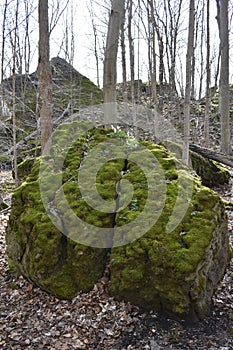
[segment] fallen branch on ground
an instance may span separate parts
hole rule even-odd
[[[190,150],[199,154],[206,158],[217,161],[218,162],[224,164],[233,168],[233,157],[229,156],[227,156],[219,152],[214,151],[194,144],[190,144],[189,146]]]

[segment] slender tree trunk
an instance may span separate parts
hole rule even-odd
[[[92,2],[91,2],[89,10],[90,18],[91,18],[92,26],[94,37],[94,52],[96,64],[97,83],[97,86],[100,87],[100,82],[99,65],[98,47],[98,38],[97,27],[95,23],[95,19],[93,8]]]
[[[130,64],[131,90],[131,98],[133,104],[135,101],[135,66],[134,47],[134,40],[132,36],[132,26],[133,8],[133,0],[129,0],[129,4],[128,23],[128,31],[129,49]]]
[[[162,36],[160,36],[158,37],[159,43],[159,83],[162,88],[164,81],[164,74],[165,76],[164,67],[164,58],[163,60],[164,52],[164,47],[163,40]]]
[[[39,73],[39,113],[40,117],[41,139],[41,150],[42,154],[46,154],[50,148],[50,139],[52,131],[52,80],[50,63],[49,58],[49,34],[48,11],[48,0],[39,0],[39,63],[38,67]]]
[[[74,60],[75,42],[74,25],[74,13],[73,0],[71,0],[70,6],[71,12],[70,17],[71,15],[71,21],[70,19],[71,25],[71,30],[70,37],[71,35],[70,44],[70,59],[69,61],[72,66],[73,66]],[[71,79],[72,83],[71,89],[70,106],[69,108],[72,115],[74,112],[74,99],[75,101],[74,92],[74,88],[73,79],[74,79],[73,75],[73,71],[72,69],[71,75],[72,75]],[[98,74],[99,70],[98,63],[97,61],[97,84],[99,87],[99,78]]]
[[[127,78],[126,59],[126,54],[125,35],[125,9],[121,24],[121,34],[120,38],[121,42],[121,49],[122,67],[122,85],[123,87],[122,92],[124,101],[127,101]]]
[[[158,107],[161,113],[163,113],[163,98],[164,92],[163,94],[164,84],[165,73],[164,58],[164,43],[163,41],[164,39],[158,24],[156,17],[157,15],[158,18],[158,15],[155,8],[156,6],[156,4],[153,5],[154,11],[153,16],[154,28],[155,26],[154,30],[156,31],[158,44],[159,54],[159,98],[159,102]],[[156,14],[156,16],[155,17],[155,12]]]
[[[207,30],[206,28],[207,34],[206,32],[207,38],[206,42],[207,46],[207,50],[206,65],[206,98],[205,117],[205,145],[208,149],[209,145],[209,123],[210,105],[211,101],[210,90],[210,76],[211,72],[210,67],[210,20],[209,16],[210,6],[210,0],[207,0],[207,19],[206,17],[207,23]]]
[[[229,0],[219,0],[220,14],[220,34],[221,56],[220,76],[219,87],[219,108],[221,119],[221,150],[225,155],[229,155],[231,153],[230,136],[229,100],[229,29],[228,10]]]
[[[214,90],[213,94],[215,97],[216,93],[218,86],[219,75],[220,69],[221,53],[221,48],[219,44],[219,50],[218,55],[217,64],[215,72],[215,75]]]
[[[97,86],[100,87],[100,83],[99,68],[99,60],[97,46],[97,30],[95,24],[93,23],[94,39],[94,43],[95,57],[96,61],[97,79]]]
[[[72,66],[74,63],[74,58],[75,46],[75,42],[74,25],[74,11],[73,0],[71,0],[71,5],[70,3],[71,9],[71,34],[70,51],[71,51],[70,54],[70,62]],[[97,71],[98,73],[98,68]]]
[[[27,74],[29,73],[31,54],[31,47],[29,22],[30,16],[29,6],[28,1],[24,0],[25,11],[26,23],[25,33],[24,46],[24,62],[25,68],[26,78],[27,80]]]
[[[198,24],[199,26],[198,19],[197,21],[195,16],[194,18],[195,23],[196,21],[196,26],[194,22],[194,26],[195,30],[194,37],[195,37],[194,42],[192,54],[192,66],[191,83],[191,99],[194,100],[195,100],[196,96],[195,76],[196,70],[196,60],[195,51],[197,46],[198,36]]]
[[[221,53],[221,42],[220,40],[218,56],[217,65],[215,72],[215,78],[214,91],[214,95],[215,97],[216,93],[218,86],[219,75],[220,71]],[[216,18],[218,26],[219,32],[219,38],[220,36],[220,1],[218,0],[216,0],[217,11],[217,15]]]
[[[190,127],[190,102],[191,84],[192,62],[192,54],[194,42],[194,30],[195,4],[194,0],[190,0],[189,17],[188,43],[186,59],[186,85],[185,89],[184,110],[184,141],[183,156],[183,160],[188,166],[189,162],[189,149]]]
[[[5,0],[3,16],[2,29],[2,38],[1,57],[1,82],[0,99],[1,97],[0,104],[0,115],[4,114],[3,113],[4,107],[4,88],[3,84],[4,76],[4,68],[5,50],[5,34],[6,20],[6,16],[8,4],[8,0]]]
[[[170,30],[168,35],[167,37],[169,45],[170,58],[169,77],[169,81],[174,92],[175,90],[176,92],[176,62],[177,50],[178,38],[180,21],[182,5],[183,0],[175,1],[175,5],[177,6],[176,11],[172,8],[170,0],[166,0],[165,2],[164,0],[165,8],[165,12],[167,17],[169,12],[169,22],[170,20],[169,26]]]
[[[201,100],[202,94],[203,79],[204,69],[204,61],[203,50],[204,32],[204,27],[205,9],[205,2],[203,1],[202,13],[201,20],[201,33],[200,50],[200,76],[199,93],[199,100]]]
[[[121,25],[122,19],[124,12],[124,0],[112,0],[112,7],[109,22],[108,29],[106,46],[104,64],[104,70],[103,89],[104,95],[105,121],[106,125],[115,121],[117,112],[116,109],[116,92],[117,70],[117,61],[118,43]]]
[[[17,42],[18,19],[19,13],[19,0],[17,0],[16,4],[15,19],[14,37],[13,48],[13,65],[12,86],[12,114],[13,134],[13,149],[14,169],[14,174],[15,184],[17,187],[19,183],[18,179],[18,175],[17,154],[17,133],[16,112],[16,87],[15,83],[16,77],[16,68]]]
[[[157,136],[159,131],[158,128],[158,108],[157,93],[156,74],[156,41],[155,37],[156,29],[155,31],[156,24],[155,17],[154,0],[150,0],[150,6],[152,25],[152,73],[151,80],[152,94],[152,98],[154,110],[154,135]]]
[[[140,56],[141,58],[140,51],[140,30],[141,6],[141,2],[142,1],[138,0],[138,20],[137,27],[138,31],[137,33],[138,37],[137,54],[137,78],[138,82],[137,87],[137,100],[140,101],[141,99],[141,84],[140,67]]]

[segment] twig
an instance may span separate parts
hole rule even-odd
[[[8,207],[0,211],[0,214],[4,214],[2,213],[9,211],[11,208],[11,206],[8,206]]]

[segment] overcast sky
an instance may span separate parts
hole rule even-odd
[[[91,17],[89,12],[92,3],[94,15],[93,18],[98,30],[98,44],[102,51],[104,50],[108,17],[108,12],[105,6],[109,7],[111,2],[108,0],[69,0],[71,14],[71,6],[73,3],[74,41],[75,48],[73,65],[80,73],[86,76],[96,83],[96,64],[94,52],[94,37]],[[59,55],[64,58],[64,51],[60,50],[62,39],[64,35],[66,26],[66,17],[64,13],[51,35],[50,52],[50,58]],[[138,47],[137,40],[135,40],[135,70],[136,72],[135,79],[137,79],[138,66],[137,62],[138,56],[140,60],[139,69],[139,75],[142,80],[147,81],[148,77],[147,48],[144,40],[140,38],[139,56],[138,53]],[[34,27],[31,39],[31,47],[33,53],[33,57],[30,71],[36,71],[38,59],[38,54],[36,49],[38,44],[38,32],[37,11],[36,9],[30,19],[33,23]],[[180,57],[177,57],[177,62],[181,61],[184,70],[185,64],[187,35],[188,13],[188,2],[183,2],[187,10],[183,12],[182,27],[182,35]],[[217,23],[215,18],[216,14],[216,0],[211,0],[211,37],[212,55],[213,53],[213,45],[217,51],[218,46],[218,32]],[[120,48],[119,49],[118,81],[121,81]],[[102,84],[103,63],[100,58],[100,75],[101,79],[100,83]],[[0,7],[2,7],[1,14],[3,13],[3,4],[1,0]],[[133,34],[138,37],[137,28]],[[68,23],[71,27],[71,16]],[[69,47],[70,45],[71,33],[69,36]],[[129,78],[129,63],[128,65],[128,80]],[[32,1],[34,7],[36,7],[36,3]],[[12,19],[14,13],[12,9]],[[9,54],[9,59],[11,54]]]

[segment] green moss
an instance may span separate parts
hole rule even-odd
[[[198,178],[194,178],[193,198],[182,222],[173,232],[166,234],[166,224],[177,200],[178,189],[181,185],[181,191],[184,195],[184,203],[185,201],[185,193],[189,184],[193,179],[185,170],[176,170],[176,175],[172,178],[179,179],[167,183],[167,197],[164,209],[159,219],[153,227],[141,238],[134,242],[124,247],[114,248],[111,255],[111,264],[112,278],[110,288],[110,293],[119,299],[123,298],[146,308],[150,305],[151,308],[172,310],[174,313],[182,315],[189,313],[190,301],[187,291],[192,288],[192,283],[188,279],[191,274],[195,273],[197,267],[205,257],[206,250],[211,241],[213,232],[220,219],[224,217],[223,210],[223,205],[216,193],[205,187],[202,187]],[[203,289],[204,281],[200,279],[195,289],[200,293]],[[163,165],[166,170],[166,159],[170,164],[170,168],[172,168],[171,158],[165,156]],[[128,222],[130,217],[128,211],[124,213],[124,222]],[[180,198],[180,205],[182,205],[182,198]],[[121,223],[123,217],[119,217]]]
[[[229,328],[227,331],[227,332],[229,335],[233,335],[233,328]]]
[[[76,292],[76,287],[74,283],[72,275],[70,273],[69,268],[67,265],[63,265],[56,271],[47,279],[42,279],[42,288],[45,289],[55,296],[62,299],[72,299],[74,296]]]
[[[10,161],[10,156],[2,156],[4,157],[0,157],[0,163],[5,163],[9,161]]]
[[[67,261],[70,267],[71,272],[75,282],[76,288],[85,292],[86,292],[92,289],[95,283],[97,283],[98,279],[101,278],[106,261],[107,255],[108,250],[96,248],[89,247],[79,244],[75,243],[69,239],[68,242],[68,256]]]
[[[230,176],[230,174],[228,170],[222,166],[217,162],[207,159],[196,153],[192,152],[190,152],[191,162],[192,162],[192,166],[197,173],[201,178],[204,185],[212,188],[229,182]]]
[[[110,294],[120,300],[124,299],[148,309],[167,310],[183,316],[187,315],[201,297],[206,284],[206,275],[197,276],[197,271],[205,260],[207,251],[218,229],[226,220],[223,204],[218,195],[208,188],[201,185],[200,178],[196,176],[162,145],[156,145],[149,141],[138,141],[121,132],[115,133],[104,128],[90,129],[88,125],[83,125],[84,131],[79,138],[75,138],[79,126],[77,122],[77,131],[75,126],[63,125],[54,135],[51,157],[38,158],[26,179],[14,193],[13,200],[13,207],[7,231],[8,253],[10,260],[23,275],[42,288],[61,298],[72,298],[78,290],[89,291],[103,274],[108,257],[110,255],[111,282],[109,289]],[[110,247],[114,242],[116,230],[140,217],[140,223],[130,231],[131,243],[111,249],[95,248],[100,244],[93,228],[104,228]],[[40,193],[40,179],[47,185],[47,196],[50,204],[55,207],[56,219],[64,230],[63,234],[51,222],[44,209]],[[185,213],[167,234],[167,227],[171,219],[171,214],[179,217],[179,210]],[[77,217],[92,227],[84,230],[77,223]],[[80,237],[88,235],[89,247],[80,243]],[[60,147],[56,140],[68,145],[68,149]],[[141,215],[146,207],[149,213],[145,216]],[[74,144],[68,144],[73,135],[75,140]],[[52,160],[53,156],[57,165],[54,169]],[[216,246],[216,251],[213,255],[217,258],[218,251]]]
[[[18,177],[21,182],[25,181],[27,176],[29,175],[32,169],[32,167],[34,163],[35,160],[36,159],[27,157],[24,161],[19,164],[18,165]]]

